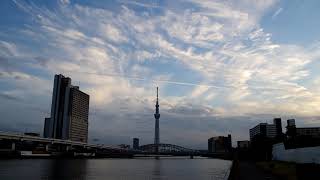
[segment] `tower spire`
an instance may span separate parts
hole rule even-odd
[[[158,153],[159,149],[160,138],[159,133],[159,121],[160,117],[159,108],[158,91],[158,86],[157,88],[157,96],[155,108],[156,108],[155,111],[154,118],[155,116],[155,134],[154,141],[155,149],[155,153]]]

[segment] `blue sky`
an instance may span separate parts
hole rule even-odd
[[[296,118],[299,126],[319,126],[320,100],[319,95],[320,75],[318,71],[320,67],[320,30],[319,11],[320,1],[282,1],[278,0],[256,1],[243,0],[215,1],[130,1],[126,0],[110,1],[86,1],[82,0],[40,1],[5,0],[0,2],[0,110],[1,116],[0,129],[6,131],[33,131],[42,132],[44,118],[50,115],[51,96],[54,74],[61,73],[72,78],[73,84],[90,95],[90,118],[89,133],[90,139],[97,138],[104,143],[111,144],[130,143],[132,137],[140,137],[143,144],[153,141],[155,90],[156,85],[160,87],[160,114],[161,142],[173,143],[191,147],[205,148],[208,137],[232,133],[234,141],[248,139],[248,129],[260,122],[271,122],[273,117]]]

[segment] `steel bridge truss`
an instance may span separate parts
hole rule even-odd
[[[191,149],[176,145],[170,144],[166,144],[160,143],[159,145],[158,143],[159,153],[192,153],[196,152],[195,150]],[[140,150],[144,152],[155,152],[155,150],[157,146],[156,144],[149,144],[141,146],[140,145]]]

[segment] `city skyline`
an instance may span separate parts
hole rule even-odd
[[[73,84],[90,95],[89,140],[98,139],[100,143],[110,144],[131,143],[133,137],[138,137],[141,145],[154,142],[154,88],[159,86],[161,99],[161,141],[196,148],[206,148],[209,137],[231,134],[234,146],[236,141],[249,139],[249,129],[260,123],[266,122],[271,123],[273,118],[280,117],[284,120],[292,118],[296,119],[299,126],[319,126],[320,103],[319,94],[320,77],[317,71],[320,67],[319,41],[318,37],[320,25],[315,25],[320,14],[315,8],[313,15],[306,12],[320,4],[315,1],[305,2],[305,9],[294,2],[272,0],[261,2],[236,1],[237,3],[198,1],[116,1],[112,2],[63,0],[46,2],[0,1],[0,15],[7,18],[0,19],[0,96],[1,130],[42,132],[45,117],[50,117],[50,111],[53,75],[61,73],[73,79]],[[294,17],[301,25],[289,20]],[[313,29],[305,33],[304,28]]]

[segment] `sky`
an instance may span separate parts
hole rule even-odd
[[[272,118],[282,117],[284,128],[286,119],[295,118],[297,126],[320,126],[320,71],[320,1],[316,0],[305,1],[295,0],[220,0],[179,0],[175,1],[165,0],[136,1],[132,0],[103,1],[93,0],[75,0],[39,1],[1,0],[0,8],[0,131],[26,132],[30,131],[43,133],[44,118],[50,116],[50,111],[54,74],[62,74],[72,79],[72,84],[80,86],[80,90],[90,95],[89,126],[89,142],[111,144],[131,144],[133,136],[140,138],[140,144],[148,144],[153,142],[154,134],[154,118],[156,87],[159,86],[160,104],[160,141],[192,148],[206,149],[208,137],[232,135],[233,142],[249,139],[249,129],[262,122],[272,123]]]

